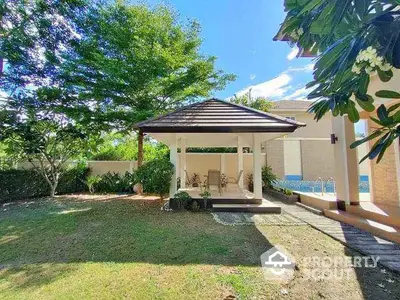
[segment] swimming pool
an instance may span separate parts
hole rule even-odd
[[[315,185],[315,181],[293,180],[278,180],[276,184],[276,186],[283,188],[286,188],[294,191],[305,192],[321,192],[321,184],[320,182],[316,184]],[[359,192],[362,193],[369,193],[369,182],[367,181],[360,181],[359,184]],[[334,189],[332,181],[328,182],[324,182],[324,184],[325,192],[329,193],[333,193]],[[315,189],[313,190],[314,185]]]

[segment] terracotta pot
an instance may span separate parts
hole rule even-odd
[[[133,191],[138,194],[142,194],[143,192],[143,188],[142,184],[138,183],[136,183],[133,187]]]

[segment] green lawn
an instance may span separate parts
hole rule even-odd
[[[305,255],[354,255],[351,251],[325,235],[307,226],[226,226],[216,223],[210,213],[164,212],[155,206],[141,205],[132,200],[126,199],[91,200],[59,198],[55,200],[39,201],[29,205],[21,203],[2,207],[0,213],[0,299],[118,299],[122,298],[139,299],[223,299],[231,295],[241,299],[266,299],[282,297],[286,299],[317,299],[322,298],[361,299],[370,295],[387,299],[398,294],[398,277],[390,272],[383,274],[378,270],[362,269],[353,272],[351,280],[344,280],[339,282],[315,281],[303,278],[301,262],[298,264],[295,279],[287,285],[265,281],[260,268],[259,255],[275,244],[283,245],[298,259]],[[386,292],[375,285],[384,280],[389,276],[396,282],[384,284],[390,289]],[[287,296],[282,294],[282,289],[288,290]]]

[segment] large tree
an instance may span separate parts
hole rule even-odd
[[[64,58],[71,47],[71,43],[79,38],[75,20],[80,18],[87,12],[89,1],[81,0],[40,0],[32,1],[16,0],[16,1],[0,1],[0,56],[5,62],[6,66],[0,76],[0,85],[2,92],[2,97],[0,103],[0,140],[6,147],[7,155],[21,159],[28,160],[32,166],[48,182],[51,196],[55,193],[60,175],[65,169],[65,162],[74,156],[87,145],[87,134],[94,128],[90,126],[82,127],[68,110],[71,106],[76,113],[85,108],[86,104],[77,102],[72,106],[65,91],[61,74]],[[67,110],[69,115],[63,111]]]
[[[77,95],[74,101],[89,103],[87,110],[80,111],[84,119],[100,123],[109,128],[125,131],[131,131],[133,124],[175,108],[185,103],[204,97],[208,97],[213,90],[223,88],[234,76],[215,69],[215,57],[202,55],[200,51],[201,41],[199,34],[200,30],[199,24],[193,20],[183,25],[179,20],[178,15],[167,7],[162,6],[152,9],[144,5],[130,5],[119,3],[93,8],[79,24],[81,38],[74,45],[73,50],[68,54],[63,68],[65,81],[69,95]],[[139,132],[139,143],[138,164],[141,165],[143,158],[143,134]]]
[[[248,92],[240,96],[236,95],[236,94],[232,97],[230,98],[230,102],[241,105],[250,107],[259,110],[266,112],[270,111],[274,106],[273,101],[268,100],[264,97],[257,97],[253,98],[251,95],[251,90],[248,91]]]
[[[48,184],[51,198],[55,195],[60,177],[66,169],[66,164],[68,160],[75,157],[87,146],[88,138],[84,129],[76,126],[73,121],[69,119],[64,115],[51,112],[37,111],[31,109],[22,113],[10,110],[4,111],[0,116],[0,142],[4,142],[7,146],[5,150],[9,156],[19,160],[28,161],[36,172],[45,179]]]
[[[314,72],[314,80],[306,86],[314,89],[307,98],[316,100],[310,109],[318,121],[330,110],[334,116],[346,114],[352,122],[357,122],[360,118],[357,105],[363,110],[370,112],[376,111],[377,118],[371,117],[372,121],[376,123],[377,129],[367,137],[356,142],[351,147],[355,147],[365,142],[376,139],[370,151],[362,160],[367,158],[381,160],[386,150],[400,134],[400,104],[396,104],[389,107],[383,104],[376,108],[374,104],[374,96],[381,98],[400,99],[400,93],[395,91],[378,91],[375,96],[367,94],[371,76],[377,74],[383,83],[391,80],[394,68],[400,68],[400,21],[399,0],[329,0],[285,0],[285,8],[287,15],[277,38],[286,40],[312,55],[317,56]]]

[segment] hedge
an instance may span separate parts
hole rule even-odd
[[[49,186],[43,177],[33,170],[16,170],[12,169],[8,170],[0,171],[0,203],[9,202],[17,200],[47,196],[49,196]],[[86,187],[84,181],[88,173],[88,168],[77,167],[66,171],[60,178],[56,193],[57,194],[64,194],[84,191]]]

